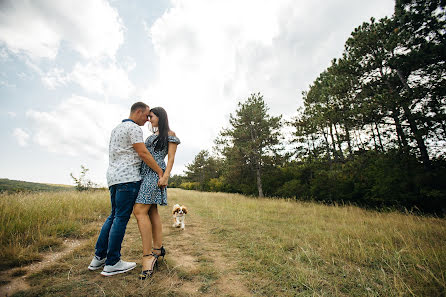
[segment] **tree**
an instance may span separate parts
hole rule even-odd
[[[446,86],[446,18],[445,14],[446,2],[442,0],[396,0],[394,17],[395,31],[398,36],[398,43],[399,51],[388,63],[395,70],[402,87],[401,97],[407,102],[408,109],[412,108],[412,118],[409,122],[421,151],[422,161],[428,166],[430,161],[427,148],[423,140],[433,136],[436,141],[445,139],[446,133],[446,115],[444,107],[446,103]]]
[[[239,103],[235,115],[230,114],[230,123],[231,127],[223,130],[220,134],[221,138],[216,142],[224,145],[223,154],[230,163],[238,165],[240,170],[244,167],[248,167],[255,177],[259,198],[264,196],[262,184],[262,169],[274,162],[279,155],[281,148],[279,145],[281,137],[279,130],[281,126],[281,116],[273,117],[268,114],[268,109],[263,99],[263,96],[258,93],[252,94],[244,103]],[[234,172],[230,171],[229,176]]]
[[[209,155],[208,151],[202,150],[195,156],[194,161],[190,164],[186,165],[187,169],[185,173],[186,175],[185,179],[190,182],[198,182],[201,190],[208,190],[208,184],[210,180],[219,176],[219,161],[215,158]]]
[[[79,177],[77,178],[72,174],[74,173],[70,173],[71,178],[74,180],[76,190],[81,191],[90,190],[98,187],[98,185],[90,180],[86,178],[86,175],[89,170],[88,168],[82,165],[81,166],[81,172]]]
[[[179,188],[180,186],[183,182],[185,178],[183,175],[179,175],[175,174],[176,175],[172,175],[169,179],[169,183],[168,187],[171,188]]]
[[[445,102],[445,95],[446,73],[445,69],[446,51],[445,28],[446,24],[444,0],[397,0],[395,6],[395,15],[391,18],[384,18],[377,22],[372,18],[370,23],[364,23],[354,30],[351,37],[347,40],[344,55],[349,59],[356,62],[361,84],[361,92],[366,102],[376,103],[374,108],[369,109],[369,119],[373,119],[373,113],[379,111],[382,118],[389,117],[393,118],[400,147],[407,151],[408,147],[408,138],[414,140],[420,156],[426,168],[430,168],[430,160],[428,144],[428,139],[444,140],[446,127],[444,106]],[[408,127],[407,133],[403,127],[405,122]]]

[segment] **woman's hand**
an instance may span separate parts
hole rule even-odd
[[[158,186],[161,188],[165,188],[168,184],[168,177],[169,179],[168,175],[163,175],[163,176],[159,178],[158,182]]]

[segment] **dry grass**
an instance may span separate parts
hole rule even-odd
[[[37,237],[59,240],[67,236],[79,236],[90,237],[87,243],[53,266],[32,276],[30,280],[31,291],[18,293],[19,296],[50,295],[165,296],[244,296],[248,295],[271,296],[446,296],[446,225],[444,219],[422,217],[397,213],[379,213],[346,206],[330,206],[282,200],[258,199],[232,194],[199,192],[169,189],[169,203],[180,203],[189,207],[185,232],[171,229],[170,207],[160,207],[168,253],[167,261],[149,282],[137,281],[137,269],[121,276],[106,278],[86,270],[92,254],[99,226],[93,232],[85,223],[104,219],[109,210],[108,193],[60,193],[17,195],[0,197],[0,236],[13,239],[12,250],[17,251],[26,243],[31,245]],[[135,220],[131,218],[124,242],[122,254],[125,259],[138,261],[141,251],[140,240]],[[20,218],[9,218],[14,214],[40,224],[29,223],[22,226]],[[39,247],[24,247],[37,252]]]
[[[40,259],[40,252],[57,248],[62,243],[64,238],[79,238],[90,236],[89,229],[84,227],[87,223],[102,219],[106,216],[110,209],[109,195],[107,191],[86,192],[82,193],[71,191],[65,192],[50,192],[9,194],[0,194],[0,270],[25,264]]]
[[[237,258],[241,269],[254,278],[263,279],[260,283],[250,282],[251,291],[261,295],[275,295],[292,296],[296,295],[383,296],[444,296],[446,291],[446,225],[443,219],[421,217],[396,213],[381,213],[368,211],[355,207],[339,207],[280,200],[246,198],[240,195],[218,193],[212,194],[189,191],[181,193],[183,199],[191,209],[200,212],[200,215],[207,218],[213,238],[228,246],[236,246],[240,252],[232,256]]]

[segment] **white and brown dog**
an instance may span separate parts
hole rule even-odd
[[[183,231],[185,228],[185,216],[187,213],[187,208],[183,205],[175,204],[173,207],[172,213],[174,220],[172,227],[176,227],[176,228],[180,227]]]

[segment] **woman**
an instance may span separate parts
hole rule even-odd
[[[157,107],[150,110],[149,118],[154,134],[148,137],[145,143],[147,148],[155,160],[164,172],[163,176],[158,181],[158,175],[149,167],[143,162],[141,169],[142,181],[139,193],[135,203],[133,211],[135,215],[141,235],[143,248],[142,271],[140,275],[140,279],[145,279],[151,276],[157,264],[158,258],[165,255],[165,250],[162,244],[162,224],[157,205],[167,205],[167,195],[165,185],[167,185],[168,179],[173,166],[177,145],[181,142],[169,128],[168,119],[166,111],[162,107]],[[168,157],[167,167],[164,161],[166,154]]]

